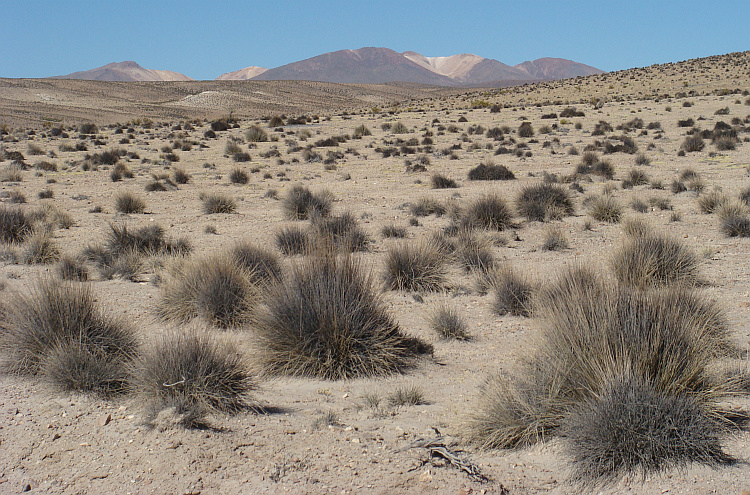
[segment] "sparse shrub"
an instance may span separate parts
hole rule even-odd
[[[641,153],[637,155],[635,161],[636,165],[642,166],[646,166],[650,165],[650,160],[646,155]]]
[[[557,283],[542,289],[535,299],[534,309],[545,321],[532,352],[526,357],[513,375],[491,377],[480,390],[480,404],[470,421],[471,439],[487,448],[514,448],[543,440],[559,432],[566,419],[593,400],[606,394],[613,382],[627,373],[647,383],[662,397],[688,396],[696,400],[709,416],[720,417],[719,399],[732,392],[733,385],[718,376],[714,368],[717,358],[731,353],[732,345],[722,314],[713,303],[684,288],[642,291],[606,284],[591,270],[573,269],[564,274]],[[678,442],[681,435],[672,429],[673,424],[665,422],[658,425],[665,433],[674,432]],[[643,428],[642,424],[622,424],[627,431]]]
[[[631,237],[642,236],[652,233],[652,226],[647,221],[640,217],[629,217],[624,220],[621,225],[624,233]]]
[[[455,307],[451,306],[446,303],[443,303],[436,306],[429,315],[428,321],[431,328],[441,339],[448,340],[460,340],[465,341],[470,339],[467,329],[467,325],[464,319]]]
[[[23,248],[23,261],[28,264],[48,264],[57,261],[60,257],[60,253],[59,249],[54,241],[50,232],[42,228],[38,228],[33,230],[31,234],[25,240]]]
[[[386,255],[384,278],[388,288],[392,290],[399,290],[421,292],[421,291],[432,292],[443,290],[447,283],[447,261],[445,256],[434,243],[424,241],[417,243],[406,243],[390,248]]]
[[[719,206],[729,201],[729,198],[719,190],[715,190],[698,197],[698,206],[703,213],[710,214],[714,212]]]
[[[682,144],[681,149],[687,152],[698,152],[703,150],[705,146],[705,143],[701,136],[697,134],[686,137]]]
[[[633,210],[639,213],[644,213],[648,212],[649,208],[648,204],[645,202],[638,198],[634,198],[631,202],[630,205]]]
[[[243,185],[249,183],[249,176],[243,169],[235,168],[230,172],[229,177],[230,182],[234,184],[241,184]]]
[[[232,156],[233,161],[238,162],[247,162],[251,160],[252,159],[250,154],[246,152],[240,152],[233,155]]]
[[[91,123],[83,123],[78,126],[78,130],[79,134],[91,135],[96,134],[99,132],[98,128],[95,124]]]
[[[650,179],[646,173],[639,169],[634,168],[629,170],[625,178],[622,182],[622,186],[624,189],[629,188],[640,185],[648,184]]]
[[[259,142],[264,142],[268,141],[268,136],[265,130],[258,126],[252,126],[245,132],[245,136],[248,142],[256,143]]]
[[[7,304],[0,322],[4,366],[7,371],[25,375],[40,375],[56,386],[69,390],[99,393],[105,395],[121,392],[126,388],[126,366],[138,350],[135,331],[122,320],[111,316],[99,308],[90,287],[86,285],[58,282],[51,279],[41,279],[33,285],[29,294],[15,294]]]
[[[167,238],[163,228],[157,224],[150,224],[134,229],[129,229],[125,223],[110,223],[110,229],[107,233],[104,250],[109,258],[113,259],[125,253],[133,252],[142,255],[152,256],[160,254],[181,255],[187,254],[191,250],[189,242],[185,239],[172,240]]]
[[[367,233],[362,230],[354,216],[347,212],[340,215],[331,217],[323,217],[318,215],[312,216],[312,230],[317,236],[317,242],[321,242],[341,250],[352,252],[357,251],[366,251],[369,247],[371,240]]]
[[[551,227],[546,230],[544,241],[542,245],[542,250],[555,251],[564,250],[568,248],[569,246],[568,242],[562,230],[558,227]]]
[[[461,222],[463,225],[475,228],[483,228],[501,231],[506,229],[512,225],[512,214],[510,209],[502,198],[495,194],[489,194],[475,200],[468,205],[461,217]]]
[[[145,185],[145,190],[148,192],[163,192],[167,191],[167,188],[164,183],[163,183],[159,180],[154,180]]]
[[[273,116],[269,121],[269,122],[268,126],[272,128],[284,126],[284,121],[282,117],[280,116]]]
[[[241,241],[230,248],[229,253],[240,267],[246,269],[251,280],[255,282],[268,283],[280,280],[283,274],[280,262],[276,254],[260,247]]]
[[[713,143],[718,151],[728,151],[735,150],[738,143],[738,139],[730,136],[722,136],[713,140]]]
[[[441,174],[435,174],[431,175],[431,187],[434,189],[457,188],[458,186],[455,180],[449,178]]]
[[[161,295],[157,303],[157,314],[162,320],[185,323],[196,318],[201,318],[218,328],[237,328],[248,322],[255,310],[258,299],[258,288],[253,284],[252,275],[247,269],[239,265],[236,258],[228,253],[222,252],[205,258],[186,260],[179,264],[163,286]]]
[[[460,229],[457,241],[452,253],[456,262],[464,268],[468,272],[487,272],[493,269],[496,264],[492,249],[492,244],[491,239],[487,236],[476,235],[474,231],[470,229]],[[447,255],[450,251],[445,249]],[[436,238],[432,239],[437,242]]]
[[[370,136],[372,133],[368,127],[364,124],[361,124],[354,129],[353,135],[354,139],[360,139],[365,136]]]
[[[613,379],[598,396],[587,400],[564,421],[565,449],[573,470],[572,481],[582,487],[590,488],[615,482],[628,472],[644,479],[650,473],[658,473],[674,467],[684,467],[693,462],[704,463],[715,467],[733,463],[733,459],[722,450],[721,437],[727,428],[718,418],[710,416],[697,400],[685,394],[669,395],[657,389],[643,379],[630,375]]]
[[[319,215],[324,217],[329,216],[332,208],[332,201],[329,193],[325,191],[318,193],[313,193],[306,187],[298,185],[293,187],[282,201],[282,209],[286,217],[293,220],[305,220],[314,215]]]
[[[619,223],[623,209],[620,203],[610,195],[602,195],[591,199],[591,200],[588,204],[588,212],[591,217],[598,221],[612,223]]]
[[[540,184],[528,185],[523,187],[516,200],[516,207],[519,215],[526,217],[530,221],[543,221],[575,214],[575,209],[570,194],[566,189],[559,185],[551,183],[538,183]]]
[[[496,166],[491,160],[478,165],[470,170],[468,174],[468,180],[510,180],[515,179],[515,175],[502,164]]]
[[[39,199],[50,199],[54,197],[54,191],[48,188],[41,191],[39,191],[38,195],[37,195]]]
[[[490,274],[489,285],[493,292],[492,311],[499,315],[529,316],[531,312],[531,297],[534,291],[534,286],[526,277],[521,275],[509,266],[503,266]]]
[[[8,194],[8,202],[14,204],[21,204],[26,203],[26,198],[24,194],[18,190],[11,190]]]
[[[416,217],[422,217],[432,215],[441,216],[445,214],[447,210],[445,205],[433,198],[426,197],[422,197],[414,203],[409,206],[410,213]]]
[[[687,189],[683,181],[678,180],[674,179],[670,185],[670,190],[671,190],[673,194],[677,194],[681,192],[687,191]]]
[[[0,240],[4,243],[21,243],[31,234],[33,225],[32,221],[20,207],[7,207],[4,205],[0,205]]]
[[[142,213],[145,211],[146,205],[144,201],[138,196],[129,192],[120,192],[115,197],[115,210],[124,214]]]
[[[698,266],[699,262],[697,255],[680,242],[665,235],[652,232],[648,232],[641,235],[636,235],[627,239],[621,248],[616,251],[612,259],[612,267],[617,278],[621,283],[637,287],[646,287],[654,285],[679,284],[693,285],[699,280]]]
[[[232,213],[236,210],[236,204],[235,200],[228,196],[218,193],[200,193],[200,199],[203,204],[203,210],[205,214]]]
[[[521,123],[518,129],[518,136],[525,138],[530,138],[534,136],[534,131],[532,126],[530,122],[526,121]]]
[[[276,285],[267,299],[268,311],[262,314],[255,328],[263,349],[262,358],[265,370],[272,374],[315,377],[325,379],[344,379],[382,375],[400,372],[413,366],[418,355],[432,350],[418,339],[405,336],[387,313],[371,276],[366,275],[357,263],[348,256],[338,257],[332,252],[313,254],[294,266],[290,275],[282,284]]]
[[[405,124],[399,121],[397,121],[390,126],[390,131],[394,134],[400,134],[409,133],[408,129]]]
[[[406,228],[398,226],[391,224],[383,226],[381,230],[382,237],[387,238],[404,238],[407,236],[407,232]]]
[[[390,406],[395,407],[401,407],[427,404],[423,390],[413,384],[409,386],[404,386],[398,387],[395,391],[388,395],[387,399]]]
[[[238,141],[234,139],[230,139],[225,143],[224,153],[227,155],[234,155],[243,151]]]
[[[56,268],[56,272],[60,279],[68,281],[84,282],[88,280],[88,270],[83,262],[82,258],[65,255],[60,260]]]
[[[287,227],[276,233],[276,245],[280,252],[285,255],[290,256],[306,253],[311,245],[310,237],[307,231],[295,226]]]
[[[186,184],[190,181],[191,177],[188,173],[181,169],[175,168],[173,172],[173,179],[176,184]]]
[[[172,408],[179,419],[178,424],[185,427],[196,427],[204,424],[206,415],[213,413],[233,414],[245,410],[252,405],[250,394],[258,387],[239,350],[228,341],[218,339],[205,332],[199,333],[194,331],[189,333],[177,332],[161,334],[152,346],[144,350],[135,363],[132,379],[134,389],[148,402],[149,412],[147,420],[153,421],[158,413],[165,409]]]
[[[23,182],[23,177],[22,172],[24,169],[22,165],[17,162],[11,162],[5,165],[4,165],[0,174],[0,182]]]

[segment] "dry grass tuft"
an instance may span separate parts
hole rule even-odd
[[[256,330],[261,343],[263,364],[268,373],[276,375],[308,376],[326,379],[343,379],[384,375],[400,372],[413,366],[419,355],[432,350],[429,346],[414,338],[406,337],[387,313],[372,277],[366,274],[354,260],[347,256],[337,256],[331,252],[316,252],[294,266],[289,277],[272,289],[267,299],[267,310],[259,318]]]
[[[418,291],[432,292],[444,290],[447,284],[447,257],[434,242],[423,241],[418,243],[403,243],[389,249],[386,255],[386,263],[384,277],[387,287],[392,290]]]

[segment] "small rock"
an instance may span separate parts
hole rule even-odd
[[[471,488],[461,488],[463,489],[459,490],[458,495],[472,495],[474,492],[475,491]]]
[[[27,484],[22,488],[22,492],[27,492],[31,491],[31,486],[30,484]]]
[[[105,415],[100,417],[98,421],[98,425],[101,427],[108,425],[111,421],[112,418],[110,413],[109,415],[109,413]]]
[[[15,415],[19,413],[19,412],[18,408],[14,407],[7,409],[7,413],[11,415]]]
[[[59,433],[58,433],[54,433],[52,440],[54,441],[62,437],[61,436]]]
[[[431,472],[430,470],[426,470],[420,475],[419,480],[421,482],[427,482],[432,481],[433,477]]]

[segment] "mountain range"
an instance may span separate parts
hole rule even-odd
[[[223,74],[216,80],[299,80],[341,83],[357,83],[372,84],[392,82],[406,82],[442,86],[501,86],[537,81],[561,79],[604,73],[599,69],[580,63],[558,58],[542,58],[512,66],[493,59],[484,58],[473,54],[464,54],[441,57],[428,57],[412,51],[400,53],[387,48],[366,47],[355,50],[341,50],[324,54],[271,69],[253,66]],[[184,81],[193,79],[177,72],[145,69],[132,61],[113,63],[95,69],[54,77],[58,79],[80,79],[104,81]]]

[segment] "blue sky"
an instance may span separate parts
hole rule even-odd
[[[43,77],[90,69],[110,63],[133,59],[145,68],[173,70],[196,79],[212,79],[225,72],[253,65],[271,68],[335,50],[377,46],[402,51],[413,50],[429,57],[472,53],[512,65],[542,57],[566,58],[611,71],[750,49],[750,1],[584,1],[454,1],[433,0],[429,2],[361,0],[335,1],[176,1],[0,0],[3,42],[0,51],[0,77]]]

